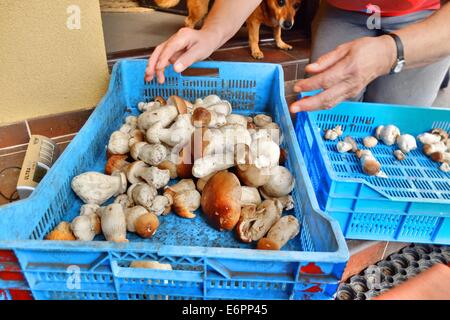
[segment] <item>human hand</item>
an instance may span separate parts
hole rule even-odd
[[[358,95],[369,83],[378,77],[389,73],[396,60],[397,56],[395,42],[390,36],[381,36],[379,37],[365,37],[340,45],[334,50],[322,56],[314,63],[310,64],[306,67],[305,71],[313,76],[307,79],[303,79],[297,82],[294,87],[294,91],[298,93],[320,89],[324,89],[324,91],[316,95],[299,100],[290,105],[290,111],[294,113],[302,111],[310,111],[324,109],[329,109],[343,101]]]
[[[219,45],[220,38],[213,32],[206,30],[196,30],[188,28],[182,28],[166,41],[156,47],[149,60],[145,75],[145,81],[151,81],[156,76],[159,83],[161,84],[165,82],[164,69],[172,63],[174,66],[174,70],[179,73],[183,71],[195,62],[207,58]]]

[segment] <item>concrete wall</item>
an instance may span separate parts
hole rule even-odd
[[[93,107],[97,104],[106,91],[109,79],[99,4],[98,0],[0,0],[0,124],[9,123],[29,118],[68,111]],[[81,11],[79,21],[75,10],[67,12],[70,5],[77,5]],[[78,30],[77,21],[81,22]]]

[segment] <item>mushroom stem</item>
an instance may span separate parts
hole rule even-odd
[[[373,176],[378,174],[381,170],[381,165],[375,158],[370,150],[359,150],[355,153],[360,160],[363,172],[369,175]]]
[[[300,229],[300,225],[296,217],[291,215],[287,215],[279,219],[270,229],[266,237],[261,239],[258,243],[257,249],[266,250],[280,250],[288,241],[292,239],[298,234]]]

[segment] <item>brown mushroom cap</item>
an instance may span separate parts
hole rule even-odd
[[[375,175],[379,173],[381,169],[381,166],[379,162],[378,161],[369,159],[369,160],[366,161],[363,167],[363,171],[368,175]]]
[[[430,157],[433,160],[431,161],[438,162],[444,162],[444,154],[441,152],[435,152],[431,154]]]
[[[190,102],[189,102],[178,96],[172,95],[174,96],[170,96],[168,100],[168,103],[171,103],[175,105],[177,109],[179,114],[186,114],[188,110],[191,106]]]
[[[263,238],[259,240],[257,244],[257,249],[262,250],[280,250],[280,248],[279,244],[272,240],[268,238]]]
[[[74,241],[77,239],[76,238],[71,230],[70,225],[70,223],[66,222],[61,222],[57,227],[46,236],[46,240],[59,241]]]
[[[120,171],[124,169],[125,169],[126,166],[130,164],[126,159],[127,159],[127,155],[112,155],[108,160],[105,166],[105,174],[110,175],[116,171]]]
[[[135,225],[136,233],[143,238],[151,238],[155,233],[159,226],[159,222],[158,218],[155,214],[151,213],[148,213],[141,216],[136,220]]]
[[[205,108],[203,107],[197,107],[194,111],[192,117],[192,124],[196,127],[206,127],[210,124],[212,117],[211,112]]]
[[[232,230],[239,220],[241,212],[241,186],[237,177],[232,173],[226,171],[222,171],[217,173],[209,179],[204,188],[201,198],[201,206],[203,212],[207,217],[212,226],[220,230]]]
[[[159,102],[161,106],[163,106],[167,104],[166,100],[162,97],[160,96],[158,96],[154,98],[155,103],[156,102]]]

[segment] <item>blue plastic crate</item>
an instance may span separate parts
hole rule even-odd
[[[418,144],[418,149],[408,154],[404,161],[397,161],[393,154],[395,146],[387,146],[382,143],[371,149],[388,178],[371,177],[364,174],[357,158],[353,153],[338,153],[336,147],[337,141],[327,141],[323,139],[323,131],[341,124],[344,133],[340,140],[349,135],[355,138],[359,146],[363,149],[362,139],[369,135],[373,135],[376,127],[380,125],[395,124],[402,132],[416,135],[437,127],[450,131],[450,111],[443,109],[349,102],[343,102],[331,110],[306,113],[302,112],[297,115],[296,132],[301,151],[306,162],[308,171],[321,209],[331,216],[338,220],[346,238],[450,244],[450,174],[438,170],[439,165],[433,162],[422,153],[422,145]]]
[[[194,68],[215,68],[217,76],[185,76],[177,74],[171,69],[166,71],[166,83],[160,86],[155,82],[143,83],[146,60],[133,60],[118,62],[114,67],[108,92],[82,129],[66,149],[29,199],[10,204],[0,209],[0,248],[11,248],[18,257],[23,272],[36,299],[276,299],[331,299],[335,293],[349,255],[344,239],[337,222],[327,217],[320,211],[296,140],[295,133],[284,97],[283,68],[273,64],[204,62],[196,64]],[[234,110],[246,114],[264,112],[272,114],[281,127],[284,137],[284,147],[288,152],[288,165],[297,178],[293,195],[295,202],[295,214],[301,223],[301,233],[279,252],[269,252],[256,250],[236,240],[233,232],[218,232],[209,226],[200,212],[194,220],[186,220],[172,214],[161,218],[160,228],[153,238],[144,240],[129,233],[130,243],[121,244],[102,241],[84,242],[64,242],[42,241],[43,237],[62,220],[69,221],[78,214],[81,203],[69,186],[74,175],[91,170],[102,171],[106,160],[105,151],[110,134],[119,127],[125,117],[131,113],[137,113],[136,107],[139,101],[152,99],[159,94],[165,98],[175,94],[191,99],[215,93],[232,102]],[[173,265],[174,271],[130,269],[129,265],[132,260],[154,260]]]

